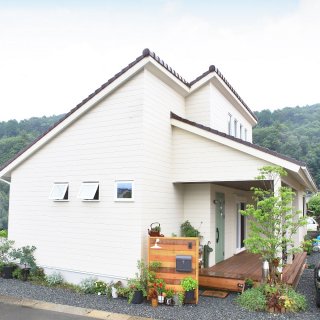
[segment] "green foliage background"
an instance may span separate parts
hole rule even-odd
[[[27,120],[23,120],[19,122],[15,120],[10,120],[6,122],[0,122],[0,166],[10,159],[16,154],[49,128],[62,116],[43,117],[37,118],[34,117]],[[7,229],[8,219],[9,187],[8,185],[0,181],[0,229]]]
[[[253,139],[254,143],[294,158],[298,160],[306,162],[307,165],[318,186],[320,185],[320,104],[316,104],[310,106],[290,108],[285,108],[273,111],[265,110],[255,113],[258,118],[258,124],[253,131]]]

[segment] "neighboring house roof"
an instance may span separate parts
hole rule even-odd
[[[308,187],[308,188],[314,192],[316,192],[317,188],[316,184],[313,179],[308,170],[305,163],[281,154],[271,150],[229,135],[227,134],[211,128],[189,120],[181,117],[171,112],[172,124],[180,128],[194,133],[199,134],[200,131],[190,130],[190,127],[186,127],[178,124],[185,124],[194,128],[199,129],[203,132],[211,134],[211,136],[206,136],[211,138],[214,136],[220,137],[220,139],[211,139],[238,149],[249,154],[250,153],[254,156],[272,163],[281,166],[298,174]],[[222,139],[226,139],[231,142],[226,144],[226,140]],[[252,149],[258,150],[252,153]],[[279,159],[285,160],[280,163]],[[246,148],[241,148],[241,146],[248,147]],[[267,158],[268,154],[272,157]],[[200,134],[205,137],[205,134]]]
[[[194,80],[190,82],[188,82],[162,60],[153,52],[148,49],[144,49],[141,55],[102,85],[86,98],[75,107],[66,114],[50,128],[12,158],[0,167],[0,177],[1,175],[1,171],[10,165],[28,150],[30,151],[32,147],[45,137],[48,137],[48,133],[53,135],[53,132],[59,130],[57,127],[73,116],[76,118],[75,114],[87,104],[91,102],[98,97],[101,92],[115,83],[118,78],[132,70],[144,59],[150,57],[164,68],[176,79],[182,84],[188,88],[192,88],[196,84],[211,73],[215,73],[225,84],[249,113],[253,119],[257,120],[256,116],[244,102],[238,94],[230,84],[221,73],[214,65],[210,66],[208,71],[205,72]],[[65,129],[63,127],[61,130]]]

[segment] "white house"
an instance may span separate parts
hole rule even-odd
[[[250,187],[259,183],[254,179],[263,165],[280,165],[288,171],[288,176],[281,181],[296,191],[295,206],[303,211],[305,190],[316,191],[316,187],[304,163],[292,159],[252,144],[252,128],[257,122],[256,117],[216,67],[210,66],[208,70],[192,82],[185,80],[151,51],[145,49],[141,55],[74,108],[47,132],[0,169],[0,177],[11,182],[10,194],[9,235],[19,246],[28,244],[37,246],[37,261],[48,272],[56,270],[62,273],[68,281],[76,282],[93,274],[105,280],[124,279],[136,272],[136,261],[147,254],[147,230],[151,223],[160,222],[163,234],[179,233],[180,224],[187,219],[200,230],[204,237],[202,243],[210,241],[214,248],[210,261],[212,265],[237,253],[243,246],[243,240],[246,236],[246,222],[238,212],[251,200]],[[301,240],[303,229],[295,241]]]

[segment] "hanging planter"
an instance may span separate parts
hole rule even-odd
[[[150,229],[148,229],[148,232],[149,236],[154,237],[162,237],[164,236],[160,234],[161,230],[160,224],[159,222],[155,222],[150,225]]]

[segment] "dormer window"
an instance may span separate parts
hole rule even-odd
[[[232,116],[229,112],[228,117],[229,117],[228,120],[228,134],[231,135],[232,135]]]
[[[237,131],[238,127],[238,122],[235,118],[234,123],[234,137],[237,137],[238,133]]]

